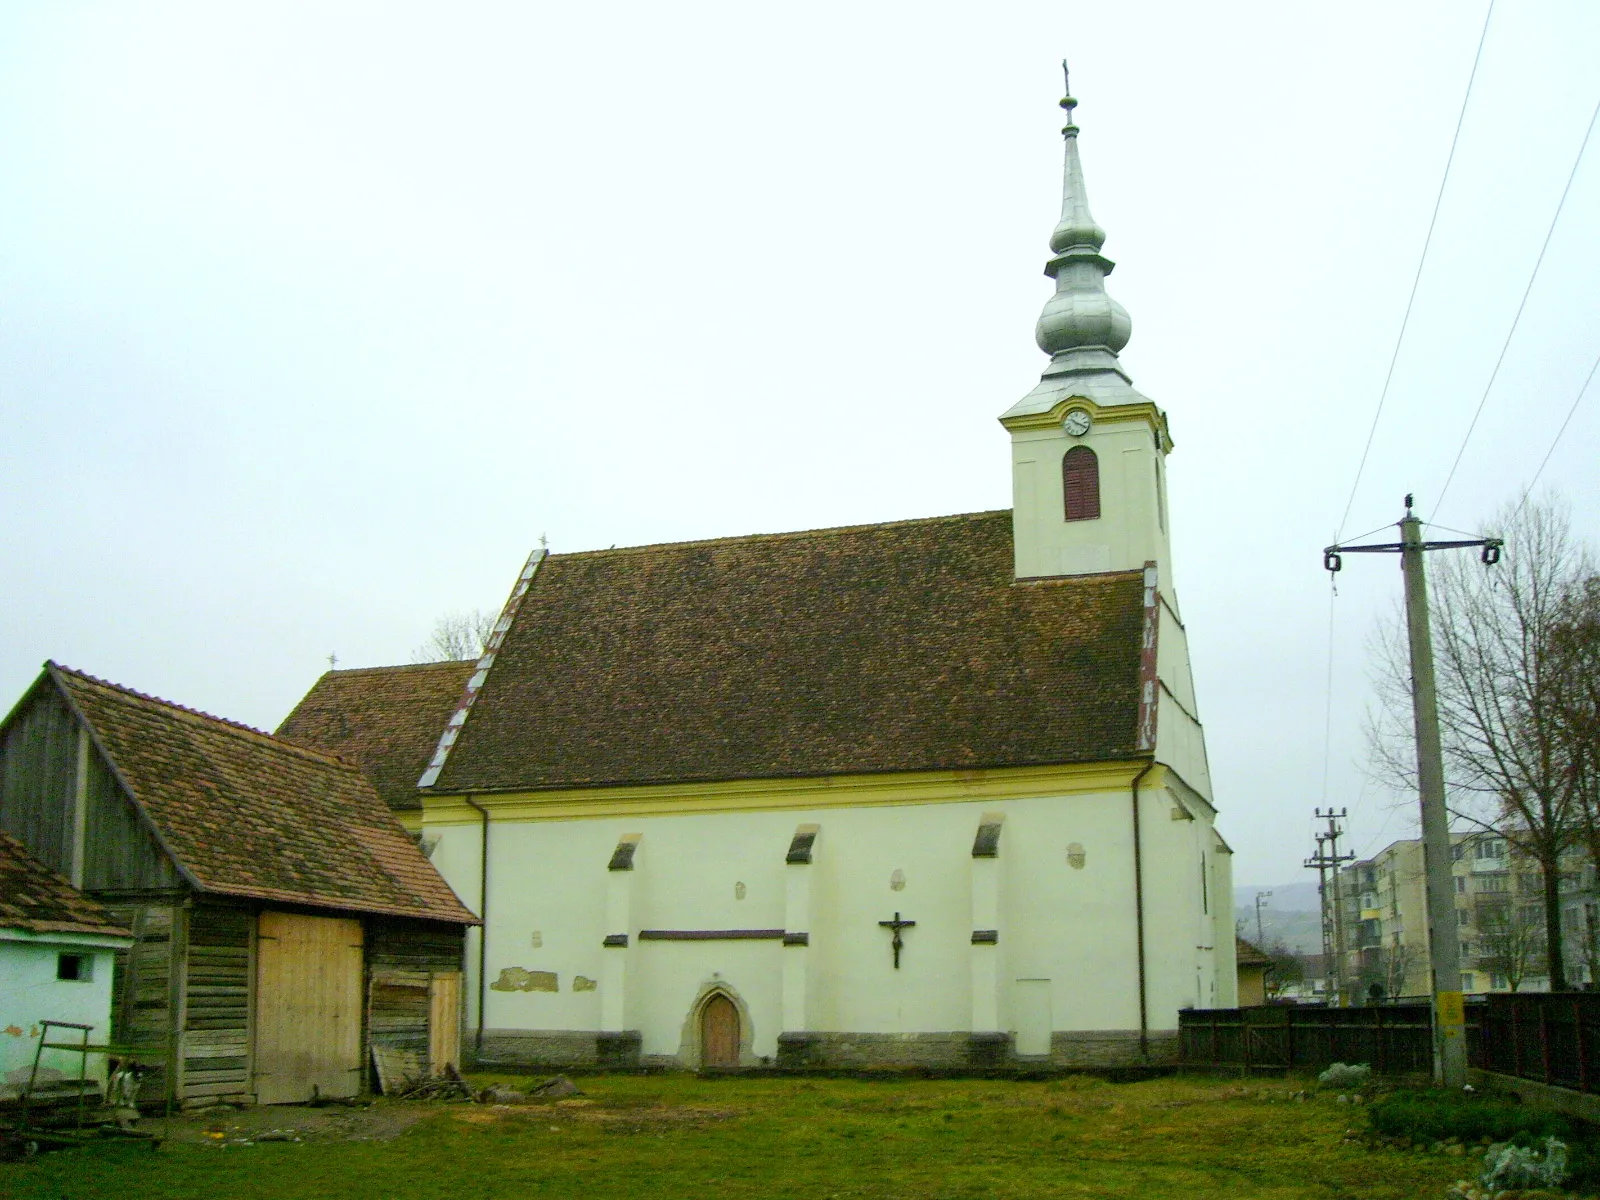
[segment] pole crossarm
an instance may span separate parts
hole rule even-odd
[[[1342,555],[1349,553],[1405,553],[1409,551],[1425,551],[1482,547],[1481,561],[1486,565],[1494,565],[1499,562],[1504,540],[1497,537],[1465,540],[1445,540],[1352,545],[1337,544],[1323,547],[1323,565],[1330,573],[1342,570]]]
[[[1419,543],[1418,548],[1426,550],[1476,547],[1499,548],[1503,546],[1503,539],[1493,538],[1484,539],[1428,541]],[[1409,548],[1405,542],[1361,545],[1336,545],[1325,547],[1324,554],[1395,552],[1401,552]]]

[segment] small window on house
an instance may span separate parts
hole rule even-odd
[[[87,981],[92,978],[93,956],[82,954],[62,953],[58,955],[57,974],[58,980]]]
[[[1097,456],[1090,447],[1079,445],[1067,450],[1062,462],[1065,517],[1067,521],[1098,519],[1101,514]]]

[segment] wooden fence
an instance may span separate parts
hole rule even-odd
[[[1559,993],[1490,993],[1482,1014],[1482,1035],[1472,1046],[1472,1065],[1487,1070],[1590,1093],[1600,1092],[1600,993],[1563,992]]]
[[[1428,1004],[1348,1008],[1275,1005],[1237,1009],[1185,1010],[1180,1015],[1180,1058],[1186,1065],[1226,1065],[1266,1071],[1296,1069],[1320,1071],[1335,1062],[1364,1063],[1383,1074],[1430,1073],[1432,1068],[1432,1039]],[[1469,1053],[1479,1040],[1483,1006],[1474,1003],[1467,1008]]]

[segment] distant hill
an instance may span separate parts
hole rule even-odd
[[[1260,892],[1272,892],[1260,908],[1261,939],[1268,947],[1280,944],[1300,953],[1312,954],[1321,953],[1320,904],[1315,880],[1283,884],[1235,887],[1234,894],[1236,923],[1241,935],[1252,942],[1258,941],[1255,896]]]
[[[1269,891],[1273,894],[1264,906],[1287,912],[1320,912],[1320,907],[1315,877],[1309,879],[1283,884],[1235,886],[1234,891],[1234,903],[1236,908],[1247,907],[1253,909],[1253,901],[1256,893]]]

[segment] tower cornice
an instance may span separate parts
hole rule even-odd
[[[1000,419],[1003,426],[1013,432],[1033,430],[1056,430],[1061,426],[1068,413],[1074,409],[1087,411],[1094,423],[1104,425],[1131,422],[1144,422],[1156,433],[1162,453],[1169,453],[1174,445],[1169,429],[1166,414],[1152,401],[1142,398],[1131,403],[1101,404],[1086,396],[1073,394],[1063,398],[1046,408],[1036,411],[1005,415]]]

